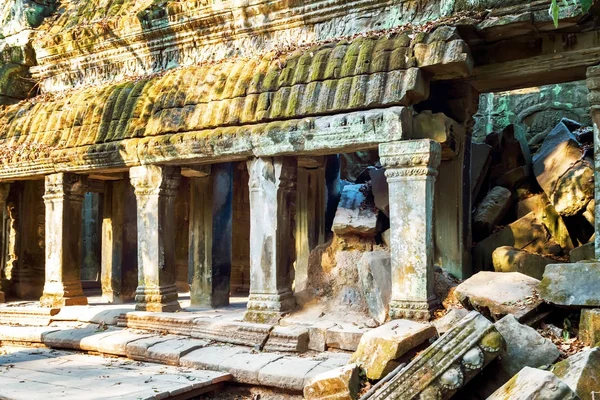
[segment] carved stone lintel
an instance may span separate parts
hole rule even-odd
[[[441,158],[441,145],[430,139],[420,139],[380,144],[380,161],[385,168],[389,188],[389,203],[392,279],[392,295],[390,307],[390,318],[408,318],[420,320],[429,319],[431,311],[440,304],[435,298],[433,285],[434,251],[433,241],[434,221],[434,184]]]
[[[398,374],[368,399],[371,400],[398,399],[448,399],[474,376],[480,373],[483,368],[498,355],[505,344],[502,336],[498,333],[493,324],[479,313],[472,311],[449,331],[428,348],[420,354]]]
[[[294,215],[293,204],[295,204],[297,163],[296,157],[275,157],[273,158],[259,158],[248,161],[250,197],[250,216],[251,220],[250,245],[250,296],[244,320],[255,322],[273,322],[280,318],[282,314],[293,310],[295,303],[292,293],[292,267],[295,254],[295,247],[292,234]]]

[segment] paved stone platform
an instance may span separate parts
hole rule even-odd
[[[226,381],[231,380],[231,375],[225,372],[198,370],[191,368],[167,366],[158,364],[138,362],[121,358],[111,358],[51,349],[34,349],[14,347],[0,347],[0,399],[7,400],[55,399],[74,400],[114,399],[127,400],[156,399],[188,399],[207,392],[218,391]]]

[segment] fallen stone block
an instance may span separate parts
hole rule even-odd
[[[546,138],[533,158],[533,170],[539,184],[558,213],[564,216],[573,216],[584,210],[589,202],[594,198],[594,182],[593,177],[594,171],[593,160],[585,157],[581,150],[580,145],[565,124],[561,121]]]
[[[512,189],[521,185],[529,178],[530,174],[530,167],[529,165],[523,166],[512,169],[500,176],[495,182],[496,185],[509,189]]]
[[[551,264],[547,266],[538,290],[541,298],[546,301],[554,304],[563,306],[596,307],[600,306],[600,293],[598,290],[598,282],[600,282],[600,263],[568,263],[566,264]]]
[[[358,348],[351,358],[351,362],[358,364],[366,371],[367,378],[376,380],[382,378],[394,369],[398,365],[395,361],[400,357],[436,334],[435,328],[431,325],[430,325],[403,319],[391,321],[364,334],[361,339]]]
[[[491,146],[486,144],[472,143],[471,146],[471,180],[470,185],[472,197],[474,199],[476,198],[487,175],[491,162]]]
[[[463,308],[454,308],[441,318],[432,322],[437,332],[440,336],[447,332],[470,312]]]
[[[336,324],[334,327],[328,329],[326,335],[326,344],[328,348],[335,348],[350,351],[354,351],[358,348],[362,335],[367,331],[351,325],[341,326]]]
[[[358,398],[359,382],[359,375],[358,366],[354,364],[349,365],[326,372],[316,376],[304,387],[303,393],[306,400],[355,400]]]
[[[9,326],[3,326],[0,330],[0,345],[15,344],[38,344],[43,343],[43,339],[47,334],[59,331],[61,328],[51,327],[31,327]]]
[[[554,374],[570,387],[582,400],[594,400],[592,392],[600,392],[600,348],[596,347],[582,351],[554,365],[550,371]]]
[[[546,265],[558,262],[554,259],[535,254],[509,246],[503,246],[496,249],[492,254],[492,259],[495,272],[518,272],[537,279],[542,279]]]
[[[500,354],[500,369],[498,373],[503,375],[507,380],[516,374],[524,367],[536,367],[551,364],[559,358],[560,354],[559,350],[550,340],[543,337],[534,329],[528,326],[519,323],[513,315],[507,315],[494,324],[497,330],[503,337],[506,343],[506,348]]]
[[[571,263],[575,263],[586,260],[595,260],[595,242],[590,242],[588,243],[573,249],[569,252],[569,260]]]
[[[528,400],[532,399],[557,400],[574,400],[579,398],[563,381],[550,372],[528,367],[525,367],[516,375],[491,395],[487,400]]]
[[[122,330],[112,335],[107,335],[99,339],[95,347],[97,352],[107,354],[126,356],[127,354],[127,345],[131,342],[153,336],[150,334],[142,334],[126,330]]]
[[[368,307],[370,315],[380,324],[385,322],[388,315],[391,296],[392,285],[391,270],[391,260],[389,252],[384,251],[365,252],[358,264],[358,273],[360,280],[362,292]]]
[[[338,207],[334,219],[332,229],[336,235],[353,234],[372,237],[377,233],[376,227],[377,221],[377,216],[372,207],[367,204],[367,199],[365,195],[367,185],[346,185],[343,189]]]
[[[309,338],[309,342],[308,346],[310,350],[313,350],[322,352],[327,350],[327,330],[335,326],[335,323],[328,321],[318,321],[308,328]]]
[[[273,326],[268,324],[263,324],[235,321],[217,321],[210,319],[196,318],[192,326],[190,337],[233,344],[249,346],[262,346],[266,341]]]
[[[532,212],[489,236],[475,245],[473,249],[473,262],[476,267],[482,270],[489,270],[493,269],[492,253],[496,248],[504,246],[509,246],[535,253],[554,255],[560,254],[562,250],[561,246],[553,239],[549,231],[539,218]]]
[[[282,389],[298,391],[302,391],[304,387],[304,382],[308,373],[323,361],[308,358],[292,357],[283,357],[268,364],[259,371],[258,380],[261,385],[275,387]]]
[[[512,196],[511,191],[503,187],[497,186],[488,192],[488,193],[476,208],[474,212],[473,221],[473,231],[475,236],[481,238],[486,237],[498,223],[502,220],[509,210],[512,204]]]
[[[286,327],[276,326],[270,333],[264,348],[265,351],[277,351],[298,352],[302,353],[308,351],[309,334],[308,329],[303,327]]]
[[[548,230],[554,241],[560,245],[563,250],[567,251],[573,249],[573,243],[568,230],[562,218],[556,211],[548,199],[545,193],[541,193],[522,200],[518,203],[517,210],[517,217],[521,218],[531,212],[535,214],[537,218]]]
[[[588,346],[595,346],[600,345],[600,308],[594,309],[590,309],[586,308],[581,310],[579,329],[578,339]]]
[[[89,336],[106,333],[103,331],[99,331],[96,325],[91,326],[87,326],[83,328],[67,329],[59,330],[45,334],[42,338],[43,343],[48,347],[62,349],[82,350],[80,344],[83,339]]]
[[[321,374],[346,365],[350,363],[351,354],[345,353],[334,353],[328,352],[325,359],[308,373],[305,378],[304,385],[306,386],[316,376]],[[322,358],[324,354],[321,354],[317,356],[316,355],[315,359]]]
[[[514,315],[518,320],[522,320],[529,316],[543,302],[534,295],[540,281],[536,279],[517,272],[500,273],[496,272],[483,271],[476,274],[459,285],[455,290],[455,295],[464,307],[468,309],[474,309],[493,319],[498,320],[508,314]]]
[[[137,340],[131,342],[126,345],[126,356],[132,359],[142,361],[149,361],[148,359],[147,352],[149,348],[159,343],[169,340],[180,338],[179,336],[171,335],[157,336],[159,335],[155,335]]]
[[[416,357],[399,373],[391,378],[389,382],[374,393],[369,399],[373,400],[394,399],[448,399],[459,389],[482,370],[490,361],[497,357],[504,346],[504,340],[491,323],[483,316],[476,312],[471,312],[454,327]]]
[[[375,205],[377,209],[383,212],[387,216],[389,216],[389,189],[386,176],[385,175],[385,168],[369,168],[369,175],[371,179],[371,184]]]

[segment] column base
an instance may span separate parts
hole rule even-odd
[[[53,308],[58,308],[66,306],[79,305],[87,305],[88,303],[87,298],[83,292],[81,281],[76,281],[78,282],[66,283],[54,282],[45,284],[43,294],[40,300],[40,304],[42,307]]]
[[[247,306],[247,310],[244,316],[244,321],[259,323],[275,323],[279,321],[284,314],[291,312],[296,308],[296,302],[292,292],[288,291],[281,294],[250,294]]]
[[[390,312],[389,310],[390,319],[408,319],[422,321],[427,321],[431,319],[434,310],[438,309],[440,306],[440,301],[434,296],[425,301],[405,300],[392,300],[390,303]]]
[[[136,311],[165,312],[174,312],[182,309],[177,299],[178,295],[177,290],[175,285],[169,285],[167,286],[162,286],[155,288],[137,287],[135,297],[136,305],[135,307]]]

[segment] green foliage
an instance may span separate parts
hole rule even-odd
[[[552,0],[551,3],[550,9],[549,11],[552,17],[555,27],[558,27],[559,21],[559,15],[560,7],[557,0]],[[593,0],[576,0],[579,4],[583,13],[586,13],[590,8],[592,6]],[[563,0],[563,5],[566,5],[566,1]]]

